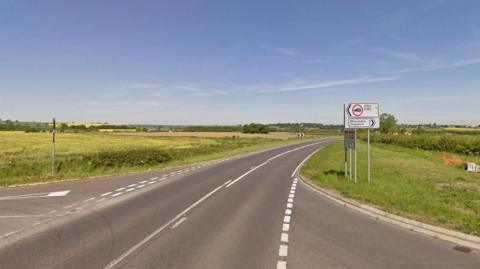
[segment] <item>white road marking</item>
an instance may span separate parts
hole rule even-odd
[[[122,195],[123,193],[124,192],[119,192],[111,195],[112,197],[116,197]]]
[[[290,225],[289,224],[285,224],[285,222],[282,226],[282,231],[284,232],[288,232],[290,227]]]
[[[138,182],[141,184],[147,183],[147,180],[145,180],[143,181]],[[153,180],[154,178],[150,179]],[[157,178],[155,178],[155,179],[156,179]]]
[[[289,209],[293,208],[293,204],[291,203],[287,203],[287,208],[291,208]]]
[[[10,232],[3,235],[3,237],[7,237],[17,233],[21,232],[21,230],[17,230]]]
[[[286,269],[287,267],[287,262],[285,261],[278,261],[277,264],[276,269]]]
[[[42,222],[38,222],[36,223],[35,223],[31,226],[34,227],[40,225]]]
[[[282,233],[281,236],[281,242],[288,243],[288,239],[289,239],[288,233]]]
[[[142,188],[146,186],[147,185],[144,184],[137,186],[137,188]]]
[[[286,245],[280,245],[279,250],[279,256],[282,257],[286,257],[288,254],[288,246]]]
[[[151,181],[147,183],[148,185],[156,183],[158,181]]]
[[[291,176],[292,178],[295,177],[296,174],[300,168],[306,161],[307,160],[319,150],[321,149],[319,148],[313,152],[309,155],[296,167]],[[326,141],[323,141],[315,143],[315,144],[326,143],[324,142],[329,142],[330,140]]]
[[[163,177],[159,179],[159,181],[167,179],[165,178],[167,177]]]
[[[0,216],[0,220],[2,218],[33,218],[42,217],[46,217],[49,215],[2,215],[4,216]]]
[[[323,140],[322,142],[318,142],[306,145],[296,148],[284,152],[276,155],[268,159],[264,162],[259,165],[252,168],[248,171],[239,177],[234,180],[229,184],[226,186],[227,188],[234,184],[238,181],[257,169],[263,166],[273,160],[288,153],[295,151],[324,142]]]
[[[66,209],[70,208],[74,206],[74,204],[72,204],[70,205],[64,206],[65,210]]]
[[[125,187],[122,187],[115,190],[116,191],[119,192],[117,191],[122,191],[126,189]]]
[[[284,216],[284,223],[290,223],[291,217],[292,216]]]
[[[286,215],[291,215],[292,214],[292,210],[290,209],[286,209],[285,212]]]
[[[245,173],[228,184],[226,185],[226,189],[227,188],[234,184],[238,181],[240,180],[252,172],[268,163],[268,161],[265,162],[251,169]]]
[[[294,198],[294,194],[289,194],[289,198]]]
[[[106,198],[100,198],[102,199],[98,199],[97,202],[101,202],[106,200]]]
[[[101,197],[107,196],[113,193],[111,192],[106,192],[108,193],[104,193],[99,196]]]
[[[293,199],[291,198],[289,198],[288,201],[289,203],[293,203]]]
[[[66,190],[68,191],[59,191],[53,192],[37,193],[20,195],[8,196],[0,197],[0,200],[16,200],[23,199],[42,198],[55,197],[59,197],[67,195],[70,191],[71,190]]]
[[[181,212],[176,216],[152,233],[135,245],[129,249],[121,255],[116,259],[111,262],[111,263],[104,267],[104,269],[110,269],[118,264],[124,259],[130,255],[149,241],[161,232],[167,227],[169,226],[185,215],[199,204],[218,191],[226,184],[222,184],[201,198],[197,201]]]
[[[175,224],[171,226],[171,229],[175,229],[177,227],[187,219],[188,218],[184,217],[182,218],[175,223]]]
[[[88,202],[96,199],[95,197],[90,197],[92,198],[85,199],[84,202]]]
[[[126,187],[131,188],[137,185],[138,184],[131,184]]]
[[[53,210],[49,212],[47,213],[49,214],[53,214],[57,212],[57,210]]]
[[[157,180],[158,178],[159,177],[154,177],[149,180]],[[139,183],[143,183],[145,182],[141,182]]]
[[[136,189],[134,188],[130,188],[125,191],[126,192],[130,192]]]

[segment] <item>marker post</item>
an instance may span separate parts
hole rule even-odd
[[[56,122],[55,118],[53,118],[52,127],[52,146],[51,163],[51,172],[53,177],[55,174],[55,158],[56,150],[55,146],[56,130]]]

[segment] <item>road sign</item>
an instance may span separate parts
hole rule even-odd
[[[345,148],[345,175],[350,174],[350,180],[351,179],[352,171],[351,165],[352,165],[351,157],[352,155],[351,151],[354,150],[355,173],[355,184],[357,177],[357,163],[356,140],[356,129],[367,129],[367,159],[368,181],[370,184],[371,178],[370,138],[370,129],[378,129],[380,126],[379,103],[344,103],[344,118],[345,136],[344,140]],[[350,133],[353,129],[354,135],[352,140],[350,137]],[[348,174],[348,163],[350,163],[350,172]]]
[[[360,129],[376,129],[380,127],[379,112],[379,103],[346,103],[345,106],[344,116],[345,120],[345,128]]]
[[[345,129],[344,134],[344,143],[345,147],[351,149],[355,149],[356,147],[355,131],[352,129]]]

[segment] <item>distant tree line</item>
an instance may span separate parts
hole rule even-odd
[[[258,134],[268,134],[269,132],[269,126],[263,124],[255,123],[251,123],[249,124],[243,125],[243,133]]]

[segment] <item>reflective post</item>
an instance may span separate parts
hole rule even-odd
[[[56,122],[55,118],[53,118],[52,133],[52,155],[51,162],[52,160],[51,167],[51,171],[53,177],[55,174],[55,155],[56,151],[55,146],[56,126]]]

